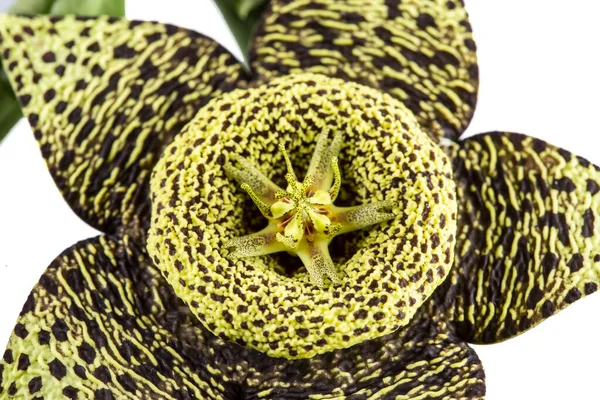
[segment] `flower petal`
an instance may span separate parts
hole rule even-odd
[[[294,203],[290,202],[281,201],[277,201],[271,206],[271,210],[273,218],[276,219],[283,217],[283,216],[294,208]]]
[[[333,284],[339,284],[340,282],[339,276],[328,249],[328,244],[322,242],[317,244],[308,242],[304,247],[299,249],[298,255],[302,260],[313,282],[318,286],[323,286],[324,282],[324,277],[328,277]]]
[[[478,72],[475,47],[467,14],[461,1],[433,0],[398,0],[367,2],[348,0],[271,0],[256,33],[250,55],[251,65],[262,83],[276,76],[300,72],[311,72],[358,82],[390,93],[402,101],[414,112],[425,131],[435,138],[458,138],[470,121],[476,104],[478,81]]]
[[[456,265],[447,281],[439,288],[435,295],[450,311],[457,324],[457,330],[461,337],[472,342],[490,343],[507,339],[525,331],[584,296],[596,291],[600,282],[600,169],[587,161],[564,150],[540,140],[514,133],[487,133],[464,140],[454,151],[459,205]]]
[[[231,252],[230,256],[235,258],[240,257],[251,257],[265,255],[285,250],[287,247],[276,239],[276,231],[271,225],[258,232],[244,236],[238,237],[232,239],[224,245],[225,248],[229,248]]]
[[[308,198],[309,203],[317,205],[327,205],[332,204],[332,200],[331,196],[328,191],[324,190],[317,190],[313,196],[313,197]]]
[[[449,330],[447,324],[424,314],[425,306],[407,327],[381,338],[305,360],[292,361],[273,358],[222,340],[207,332],[179,299],[144,253],[129,240],[103,236],[84,241],[67,250],[51,264],[31,293],[18,320],[0,365],[0,394],[18,398],[54,398],[60,393],[69,398],[193,398],[213,399],[252,398],[290,399],[305,398],[311,395],[368,395],[445,394],[454,398],[481,399],[485,392],[483,369],[475,353]]]
[[[261,202],[268,204],[273,204],[276,200],[276,194],[284,190],[272,183],[260,170],[247,160],[245,158],[232,156],[232,164],[225,164],[224,168],[230,178],[235,179],[240,185],[247,184],[253,193],[259,198]],[[239,167],[238,167],[233,164],[239,164]]]
[[[329,190],[336,177],[332,165],[332,158],[338,156],[342,146],[342,136],[341,132],[337,132],[333,138],[329,141],[329,132],[326,128],[318,136],[314,151],[307,171],[306,176],[312,176],[314,180],[313,187],[318,191]]]
[[[311,208],[307,209],[307,213],[312,222],[314,227],[317,232],[322,233],[328,232],[331,228],[331,222],[329,218],[325,215],[317,212]]]
[[[305,360],[287,361],[265,357],[257,357],[249,362],[250,370],[247,380],[246,399],[305,399],[312,395],[316,398],[339,399],[345,398],[370,399],[483,399],[485,392],[485,380],[483,367],[475,352],[452,332],[447,323],[421,315],[416,317],[405,327],[389,335],[357,345],[345,350],[338,350]]]
[[[126,238],[98,237],[80,243],[67,250],[51,264],[31,293],[17,322],[0,366],[0,398],[7,394],[16,398],[56,398],[60,393],[69,398],[119,399],[124,398],[192,398],[225,399],[236,398],[246,367],[241,347],[226,343],[206,331],[188,309],[175,295],[158,270],[154,268],[148,257]]]
[[[115,232],[121,224],[135,222],[136,217],[147,211],[149,173],[163,148],[211,97],[232,89],[242,74],[242,67],[226,50],[212,40],[192,31],[158,23],[130,21],[115,18],[27,17],[4,15],[0,17],[1,49],[5,67],[30,123],[55,182],[73,209],[84,221],[105,232]]]

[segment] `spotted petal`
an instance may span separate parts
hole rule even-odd
[[[472,116],[476,102],[478,83],[478,72],[475,47],[467,14],[461,0],[385,0],[370,1],[338,0],[271,0],[259,25],[251,50],[251,64],[260,81],[265,82],[276,76],[306,71],[358,82],[390,93],[398,98],[414,112],[423,128],[434,138],[456,138],[464,131]]]
[[[181,398],[236,399],[245,366],[241,347],[226,343],[204,330],[189,310],[175,295],[158,270],[153,267],[149,259],[127,238],[98,237],[80,243],[67,250],[51,264],[31,293],[18,320],[0,365],[0,398],[8,395],[12,398],[56,398],[61,394],[66,398],[107,399],[136,398]]]
[[[90,225],[106,232],[115,232],[122,224],[135,222],[137,215],[147,212],[148,192],[146,183],[153,165],[164,147],[211,97],[232,89],[242,74],[242,68],[226,50],[210,39],[194,32],[169,25],[112,18],[32,17],[0,16],[1,49],[5,68],[33,130],[55,182],[75,212]]]
[[[474,351],[454,334],[447,323],[421,314],[413,319],[409,325],[392,334],[360,344],[349,349],[327,353],[307,360],[286,361],[264,357],[257,357],[249,364],[248,387],[245,399],[305,399],[312,395],[316,398],[331,399],[457,399],[465,400],[484,399],[485,387],[483,367]]]
[[[127,238],[98,237],[80,243],[65,251],[46,271],[29,297],[18,320],[0,365],[0,397],[29,398],[55,398],[60,394],[67,398],[110,398],[303,399],[311,395],[386,398],[393,396],[414,396],[471,399],[482,399],[485,391],[483,369],[475,353],[452,332],[446,323],[420,313],[409,325],[392,334],[343,350],[334,351],[306,360],[292,361],[274,358],[219,339],[203,328],[141,251]]]
[[[464,140],[454,151],[458,194],[459,216],[455,265],[448,279],[436,292],[438,299],[449,308],[461,337],[469,341],[491,343],[512,337],[530,328],[584,296],[596,291],[600,282],[600,169],[583,159],[543,141],[522,135],[509,133],[488,133]]]

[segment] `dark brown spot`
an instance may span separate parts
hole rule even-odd
[[[45,102],[47,103],[54,99],[56,92],[54,89],[50,89],[46,91],[43,96]]]
[[[55,62],[56,61],[56,57],[54,53],[50,51],[47,52],[42,55],[42,60],[47,63]]]
[[[546,300],[542,306],[541,309],[543,318],[547,318],[549,317],[555,313],[555,309],[554,305],[550,300]]]
[[[68,328],[66,324],[63,319],[59,318],[58,317],[52,326],[51,330],[53,335],[57,341],[62,342],[66,341],[68,338],[67,336]]]
[[[78,349],[78,353],[80,358],[84,360],[86,363],[90,364],[94,361],[96,356],[96,352],[92,346],[91,346],[87,343],[83,343]]]
[[[10,364],[14,362],[14,359],[12,350],[8,349],[6,349],[3,356],[3,360],[8,364]]]
[[[593,282],[589,282],[585,284],[584,291],[586,295],[589,295],[597,291],[598,287],[599,286],[595,283]]]
[[[95,42],[91,44],[87,47],[87,50],[90,52],[98,52],[100,51],[100,47],[98,43],[99,42]]]
[[[29,381],[28,385],[29,393],[33,394],[39,391],[42,387],[42,381],[41,377],[37,376],[39,377],[35,377]]]
[[[67,106],[67,104],[65,101],[62,101],[58,102],[55,108],[55,112],[58,114],[59,114],[63,113]]]
[[[70,386],[66,386],[62,391],[63,395],[68,398],[73,400],[77,399],[78,395],[78,389],[74,388],[75,387],[68,385]]]
[[[83,379],[87,379],[87,376],[86,371],[84,367],[80,365],[76,365],[74,368],[74,371],[77,376]]]
[[[129,374],[125,373],[119,376],[118,375],[117,380],[125,390],[129,392],[134,393],[136,392],[136,386],[135,382],[131,377]]]
[[[28,355],[26,354],[21,354],[19,357],[17,366],[18,370],[24,371],[27,370],[30,365],[30,360]]]
[[[15,335],[23,339],[25,339],[26,338],[28,334],[28,330],[26,329],[25,325],[21,323],[17,323],[14,329],[14,331]]]
[[[558,266],[558,258],[556,254],[549,252],[551,253],[546,253],[543,258],[541,263],[543,271],[544,277],[548,277],[551,271],[556,269]]]
[[[582,268],[583,268],[583,256],[580,254],[574,254],[568,263],[568,266],[572,273],[574,273],[578,271]]]
[[[52,376],[59,380],[66,376],[66,368],[62,362],[57,359],[52,360],[48,365]]]
[[[586,238],[591,237],[593,236],[595,228],[595,217],[591,209],[587,209],[584,213],[583,216],[583,220],[584,224],[582,228],[582,236]]]
[[[567,294],[565,298],[565,301],[570,304],[580,299],[581,297],[581,292],[576,288],[572,288]]]
[[[232,323],[233,319],[233,315],[226,310],[225,309],[222,313],[222,315],[225,321],[229,323]]]
[[[309,335],[309,331],[307,329],[303,328],[298,328],[297,330],[296,328],[296,333],[299,337],[304,338],[305,338]]]
[[[114,400],[114,397],[111,392],[107,389],[99,389],[94,392],[94,400]]]
[[[130,59],[135,57],[137,53],[134,49],[126,45],[127,44],[123,44],[114,48],[114,57],[118,59]]]
[[[587,191],[594,195],[600,192],[600,185],[593,180],[589,179],[587,181]]]
[[[74,88],[76,92],[77,91],[83,90],[87,88],[88,84],[84,79],[78,79],[76,83]]]
[[[537,286],[534,286],[531,290],[527,299],[527,300],[526,304],[528,309],[534,309],[540,300],[543,298],[544,294],[542,290]]]
[[[106,366],[100,366],[94,371],[93,375],[102,382],[104,383],[108,383],[110,381],[111,377],[110,372]]]
[[[31,95],[27,94],[19,96],[19,100],[23,107],[25,107],[30,103],[31,99]]]
[[[41,345],[45,345],[49,344],[50,340],[50,332],[49,332],[45,330],[40,330],[37,335],[39,344]]]
[[[418,16],[416,20],[417,21],[417,25],[419,29],[424,30],[429,27],[436,27],[435,19],[430,15],[425,13],[423,13]]]
[[[565,177],[558,179],[554,180],[553,184],[553,188],[562,191],[569,193],[570,193],[576,190],[576,186],[575,185],[571,179],[567,177]]]

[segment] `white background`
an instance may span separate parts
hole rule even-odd
[[[494,130],[507,130],[529,134],[563,147],[600,165],[598,114],[600,107],[600,64],[598,60],[600,25],[597,21],[600,6],[595,0],[466,0],[478,44],[481,81],[478,108],[467,135]],[[97,234],[72,213],[57,191],[44,165],[27,123],[23,119],[0,146],[0,347],[4,348],[19,312],[29,292],[45,268],[61,251],[77,241]],[[483,362],[487,374],[488,400],[525,399],[561,400],[566,399],[600,399],[598,364],[600,357],[600,295],[594,295],[578,302],[531,331],[504,343],[488,346],[474,346]],[[164,21],[186,26],[213,37],[240,57],[240,53],[217,10],[210,0],[177,0],[161,1],[127,0],[129,17]]]

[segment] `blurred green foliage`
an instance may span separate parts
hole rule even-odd
[[[229,3],[233,3],[233,6],[237,14],[242,20],[246,20],[252,12],[262,6],[267,0],[229,0]]]
[[[252,35],[268,2],[268,0],[214,0],[221,12],[230,29],[242,51],[245,61],[248,62],[248,52]]]

